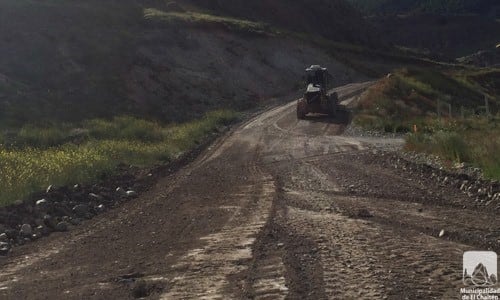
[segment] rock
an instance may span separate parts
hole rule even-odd
[[[55,229],[57,230],[55,231],[59,231],[62,232],[67,231],[68,229],[69,224],[67,222],[63,221],[62,221],[57,224]]]
[[[23,238],[19,238],[16,240],[16,244],[19,245],[24,245],[26,242],[27,241]]]
[[[24,237],[32,237],[30,236],[34,233],[33,232],[32,228],[30,224],[23,224],[21,227],[19,234]]]
[[[45,215],[43,219],[45,225],[50,228],[55,229],[57,225],[57,224],[54,218],[49,215]]]
[[[74,191],[75,190],[79,189],[80,186],[77,184],[76,183],[73,187]]]
[[[126,196],[130,198],[138,197],[137,196],[137,192],[133,191],[134,190],[130,190],[126,192]]]
[[[116,191],[121,197],[126,197],[127,195],[127,191],[120,187],[118,187],[117,186]]]
[[[363,218],[368,218],[373,217],[373,213],[372,215],[371,212],[366,209],[362,208],[364,209],[359,209],[357,213],[357,216]]]
[[[49,228],[43,225],[42,225],[35,227],[35,233],[36,231],[37,235],[41,236],[42,235],[46,235],[50,233],[50,232]]]
[[[18,235],[18,231],[13,229],[7,229],[5,232],[5,233],[9,239],[15,239]]]
[[[49,185],[46,190],[46,193],[50,193],[53,189],[53,185]]]
[[[72,211],[79,217],[84,217],[89,213],[89,209],[88,205],[82,204],[80,204],[73,207]]]
[[[105,210],[105,206],[102,204],[101,204],[96,207],[96,211],[101,212],[103,212]]]
[[[81,219],[77,218],[72,218],[72,220],[71,218],[69,222],[71,223],[71,224],[76,226],[81,224]]]
[[[11,245],[8,243],[4,242],[0,242],[0,255],[4,256],[7,255],[11,248]]]
[[[41,199],[37,201],[36,200],[36,205],[38,206],[42,206],[48,204],[48,201],[45,199]]]
[[[440,238],[444,236],[445,234],[445,230],[444,229],[440,231],[439,236]]]
[[[44,225],[44,221],[42,219],[38,219],[38,218],[34,220],[34,224],[37,226],[39,226]]]
[[[95,200],[101,200],[102,198],[103,197],[94,193],[89,193],[89,197]]]
[[[0,233],[0,242],[7,242],[9,239],[6,233],[2,233],[1,235]]]

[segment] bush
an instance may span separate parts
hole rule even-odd
[[[437,133],[431,134],[414,133],[410,134],[406,137],[406,148],[407,150],[423,152],[439,155],[441,157],[448,160],[456,162],[470,161],[471,156],[470,154],[470,150],[467,144],[464,140],[462,136],[455,132],[438,131]]]

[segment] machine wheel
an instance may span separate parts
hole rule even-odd
[[[329,115],[333,117],[335,117],[336,116],[338,107],[337,106],[338,101],[338,97],[337,93],[334,93],[330,95],[329,100]]]
[[[303,98],[297,102],[297,118],[302,120],[303,118],[304,120],[307,113],[307,105]]]

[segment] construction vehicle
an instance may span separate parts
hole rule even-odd
[[[307,88],[303,98],[299,99],[297,103],[297,119],[304,119],[308,113],[314,113],[327,114],[333,117],[337,113],[338,97],[335,92],[330,93],[328,92],[329,86],[329,80],[331,77],[327,69],[317,65],[313,65],[306,69],[306,80]]]

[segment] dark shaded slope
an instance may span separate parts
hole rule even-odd
[[[236,0],[192,0],[192,2],[202,7],[232,15],[233,16],[255,20],[261,20],[271,24],[289,29],[294,31],[318,34],[333,40],[355,43],[365,43],[372,44],[378,42],[373,36],[373,31],[362,18],[361,14],[348,3],[342,0],[312,0],[308,1],[298,0],[277,0],[273,1],[259,0],[254,1]]]
[[[500,3],[496,0],[445,0],[441,1],[423,0],[425,1],[417,0],[349,0],[354,6],[370,13],[381,14],[409,13],[422,12],[426,12],[452,14],[457,14],[470,13],[493,16],[500,16]]]
[[[142,9],[132,1],[45,1],[7,0],[0,3],[0,78],[0,118],[0,123],[10,122],[19,123],[42,118],[49,115],[68,121],[81,117],[83,111],[96,116],[108,115],[125,110],[126,105],[123,101],[124,92],[119,82],[119,76],[124,72],[133,53],[134,43],[134,33],[137,29],[142,16]]]

